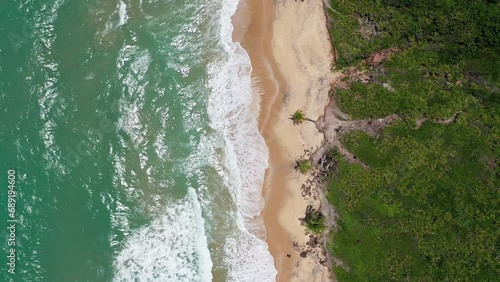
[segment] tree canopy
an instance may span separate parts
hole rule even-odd
[[[330,182],[328,197],[339,213],[338,223],[340,227],[332,236],[330,247],[333,255],[343,260],[350,270],[335,266],[335,272],[340,281],[495,281],[500,275],[500,233],[498,220],[500,216],[500,148],[500,78],[500,8],[499,1],[464,1],[452,0],[426,1],[403,0],[361,1],[332,0],[330,9],[332,41],[337,52],[337,68],[352,66],[363,69],[370,78],[368,83],[354,82],[346,89],[336,89],[335,98],[341,109],[356,118],[379,118],[395,113],[402,118],[375,138],[360,132],[353,132],[343,137],[344,146],[368,167],[348,163],[337,155],[337,167]],[[377,67],[360,63],[373,53],[388,48],[398,49]],[[453,123],[446,125],[438,122],[452,117],[460,112]]]

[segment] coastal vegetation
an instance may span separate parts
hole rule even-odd
[[[315,209],[310,205],[308,205],[306,209],[305,216],[303,220],[304,223],[308,230],[317,235],[324,231],[326,229],[326,225],[324,224],[325,218],[321,211]]]
[[[334,271],[339,281],[495,281],[500,275],[500,232],[498,225],[500,198],[500,147],[500,56],[500,7],[498,1],[418,1],[406,0],[360,1],[332,0],[329,11],[332,40],[337,53],[336,67],[352,74],[343,76],[341,87],[334,88],[333,95],[337,105],[354,119],[375,120],[396,114],[388,127],[375,134],[355,130],[339,132],[342,146],[357,162],[345,158],[346,153],[337,151],[339,146],[330,152],[336,163],[328,188],[328,200],[336,207],[338,228],[331,233],[330,252],[343,263],[334,265]]]
[[[302,124],[305,119],[305,115],[303,111],[299,109],[295,111],[295,113],[290,116],[290,118],[295,126],[296,125]]]
[[[295,169],[297,171],[305,175],[307,175],[313,168],[313,167],[310,160],[305,158],[300,159],[296,160]]]

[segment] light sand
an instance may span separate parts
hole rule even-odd
[[[305,234],[305,229],[298,219],[303,217],[308,204],[318,207],[319,201],[303,199],[300,187],[308,178],[294,171],[294,161],[304,155],[304,149],[317,148],[324,138],[310,121],[294,127],[289,117],[296,109],[302,109],[309,118],[315,120],[323,113],[328,101],[328,91],[335,76],[329,69],[333,59],[333,51],[329,40],[322,0],[277,1],[273,4],[271,0],[242,0],[237,13],[232,19],[235,26],[234,40],[240,42],[249,54],[252,62],[252,80],[256,97],[260,97],[260,114],[259,118],[260,130],[264,137],[270,152],[270,167],[267,171],[263,191],[266,206],[262,212],[267,233],[266,240],[278,271],[277,281],[328,281],[330,275],[327,267],[321,265],[310,256],[301,259],[299,251],[309,239]],[[292,242],[297,242],[298,246],[294,247]]]

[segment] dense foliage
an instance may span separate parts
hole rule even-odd
[[[329,13],[334,26],[331,30],[332,38],[340,57],[336,64],[342,66],[352,64],[368,56],[376,50],[395,46],[403,48],[424,42],[428,48],[438,53],[443,61],[456,62],[470,56],[482,58],[498,59],[500,40],[500,9],[498,0],[476,0],[472,1],[454,0],[360,0],[356,1],[344,0],[331,0],[331,7]]]
[[[500,83],[499,79],[500,67],[500,11],[498,1],[416,1],[406,0],[360,1],[332,0],[330,15],[332,19],[332,38],[339,57],[337,61],[339,67],[355,65],[372,53],[384,48],[397,47],[399,51],[391,55],[387,61],[374,68],[363,65],[372,80],[366,84],[355,82],[350,88],[336,91],[336,99],[342,109],[357,118],[377,118],[396,113],[402,118],[375,139],[357,131],[344,137],[344,146],[368,166],[367,170],[356,164],[348,164],[337,155],[338,165],[331,182],[328,197],[339,213],[339,231],[332,235],[331,246],[333,254],[343,260],[350,271],[336,266],[335,271],[340,281],[496,281],[500,274],[500,233],[499,228],[500,208],[500,147]],[[461,113],[454,123],[447,125],[434,123],[452,117],[457,111]],[[420,128],[415,122],[427,119]]]

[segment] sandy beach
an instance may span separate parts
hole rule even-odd
[[[298,109],[302,109],[308,118],[315,120],[323,113],[328,101],[328,94],[330,83],[335,77],[330,68],[333,60],[333,52],[329,39],[322,0],[297,1],[242,0],[233,20],[235,27],[234,40],[240,42],[250,56],[253,68],[252,75],[253,86],[257,104],[255,109],[260,110],[259,119],[259,126],[268,146],[270,167],[267,171],[263,191],[265,206],[262,212],[266,229],[266,240],[278,271],[276,281],[328,281],[330,277],[328,267],[322,266],[314,256],[301,257],[300,254],[310,239],[299,219],[304,216],[307,205],[320,206],[319,200],[311,197],[303,197],[301,187],[308,179],[294,170],[295,160],[307,154],[307,150],[315,149],[321,144],[323,137],[317,130],[312,122],[305,122],[299,126],[294,126],[288,116]]]

